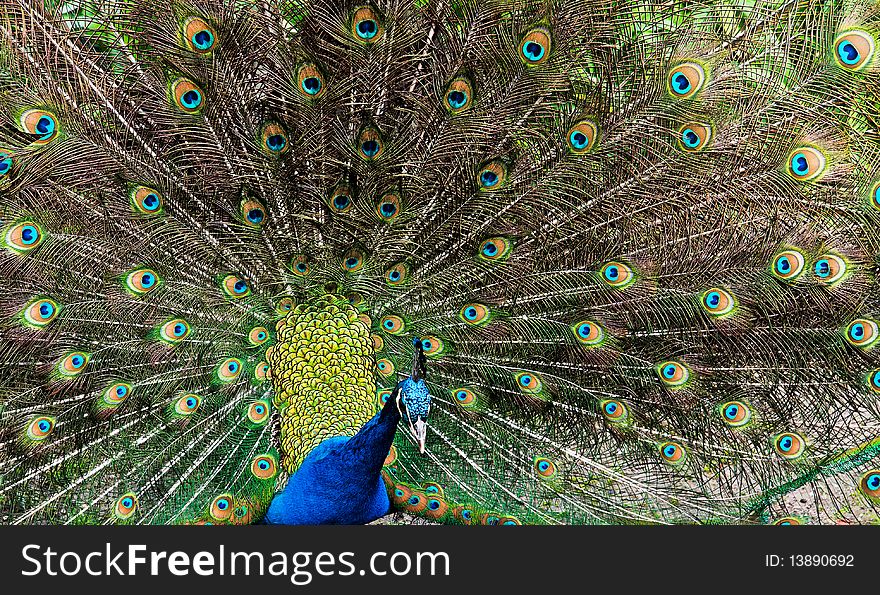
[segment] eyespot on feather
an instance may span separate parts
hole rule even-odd
[[[736,302],[732,294],[723,288],[715,287],[704,292],[701,296],[700,303],[704,310],[711,316],[715,318],[722,318],[732,313],[734,310]]]
[[[36,442],[43,441],[51,434],[55,427],[55,420],[53,417],[45,416],[38,416],[30,421],[27,426],[26,435],[29,440]]]
[[[702,66],[694,62],[685,62],[671,69],[667,81],[667,90],[673,97],[680,98],[690,98],[696,95],[703,87],[705,80],[705,72]]]
[[[729,401],[722,404],[719,409],[720,415],[723,422],[732,427],[741,427],[747,425],[751,419],[751,410],[746,404],[740,401]]]
[[[448,111],[453,114],[458,114],[470,108],[473,100],[473,88],[471,82],[465,77],[458,77],[450,83],[444,95],[444,102]]]
[[[342,259],[342,267],[345,272],[351,274],[358,272],[364,267],[364,255],[358,250],[354,249],[347,252]]]
[[[876,342],[878,338],[878,325],[876,321],[865,318],[861,318],[852,321],[845,329],[845,338],[849,344],[859,348],[865,349],[873,346]]]
[[[481,244],[478,251],[478,257],[482,260],[491,262],[495,262],[505,260],[510,254],[513,247],[511,242],[505,238],[501,237],[494,237],[484,240]]]
[[[288,136],[286,131],[277,123],[272,122],[265,124],[262,128],[260,138],[260,145],[263,152],[270,156],[278,156],[287,152],[289,148]]]
[[[380,219],[386,222],[391,222],[399,215],[401,209],[399,196],[395,193],[389,192],[382,197],[376,206],[376,212]]]
[[[656,366],[656,371],[660,379],[667,387],[674,388],[683,386],[690,381],[690,371],[684,364],[674,361],[666,361]]]
[[[184,416],[188,416],[194,413],[199,407],[201,403],[201,397],[195,394],[185,394],[177,399],[174,404],[174,411],[179,415]]]
[[[311,271],[311,269],[308,258],[304,254],[299,254],[292,257],[290,262],[289,267],[293,274],[299,277],[305,277],[309,275]]]
[[[455,402],[464,409],[474,409],[477,407],[479,398],[476,392],[471,389],[464,387],[460,387],[449,390]]]
[[[805,257],[800,251],[793,249],[788,249],[779,253],[774,257],[771,268],[771,273],[778,279],[785,282],[794,282],[802,273],[805,266]]]
[[[405,263],[397,263],[387,270],[384,276],[386,283],[391,286],[398,286],[404,283],[408,277],[408,268]]]
[[[352,208],[353,201],[350,188],[345,185],[340,185],[335,188],[329,199],[329,205],[332,210],[337,213],[346,213]]]
[[[162,279],[156,274],[154,270],[147,268],[141,268],[131,272],[126,276],[125,283],[127,288],[133,293],[141,295],[146,294],[154,290],[161,285]]]
[[[231,494],[226,493],[217,496],[213,499],[209,508],[209,514],[214,520],[221,521],[225,521],[232,515],[234,507],[233,504],[234,500]]]
[[[297,88],[300,94],[305,98],[311,100],[316,100],[323,96],[325,89],[325,78],[321,71],[313,64],[304,64],[298,69],[297,76]]]
[[[814,147],[805,146],[797,148],[790,153],[787,164],[787,172],[795,179],[801,181],[808,181],[816,179],[822,175],[826,168],[826,157],[820,150]]]
[[[395,368],[393,362],[386,358],[382,358],[377,360],[377,368],[380,375],[387,377],[392,376],[395,372]]]
[[[508,174],[506,166],[500,160],[495,160],[487,163],[480,168],[477,175],[477,182],[479,190],[488,191],[495,191],[503,187],[506,183]]]
[[[542,64],[547,61],[550,55],[552,47],[552,38],[549,30],[543,27],[538,27],[531,30],[522,37],[519,46],[519,54],[522,61],[527,65],[532,66]]]
[[[222,281],[221,286],[227,296],[236,299],[244,298],[249,295],[251,291],[249,283],[245,280],[235,275],[231,274],[224,277]]]
[[[138,500],[135,494],[131,492],[129,492],[120,497],[114,504],[113,511],[115,517],[121,520],[127,519],[133,516],[137,510]]]
[[[694,123],[690,123],[685,125],[680,129],[677,141],[679,148],[687,152],[693,153],[703,151],[710,143],[712,136],[712,128],[708,124]]]
[[[805,443],[802,437],[795,433],[787,432],[778,435],[774,437],[773,444],[775,451],[783,458],[787,460],[794,460],[799,458],[803,455],[805,448]]]
[[[868,497],[875,500],[880,500],[880,469],[872,469],[865,473],[861,478],[859,484],[860,489],[863,494]]]
[[[435,357],[443,354],[445,349],[445,344],[439,337],[432,335],[429,335],[421,337],[422,350],[427,357]]]
[[[104,392],[102,396],[103,401],[107,406],[115,407],[119,405],[129,398],[133,387],[130,384],[122,382],[118,382],[110,385]]]
[[[188,114],[194,114],[198,113],[204,108],[205,102],[204,93],[201,88],[192,81],[182,77],[175,80],[171,83],[170,90],[172,102],[178,109]]]
[[[241,217],[243,222],[250,227],[257,229],[261,228],[266,222],[268,218],[267,210],[262,203],[254,198],[246,199],[241,202],[240,211]]]
[[[63,376],[67,377],[71,377],[79,375],[85,370],[90,358],[88,354],[80,351],[75,351],[69,353],[59,361],[57,368],[58,372]]]
[[[187,321],[181,318],[175,318],[163,324],[160,328],[160,338],[165,342],[171,344],[176,344],[185,339],[191,333],[191,328]]]
[[[274,456],[268,453],[257,456],[253,460],[251,466],[251,473],[259,479],[267,480],[273,478],[277,473],[277,462]]]
[[[135,186],[129,193],[130,200],[134,210],[138,213],[146,215],[154,215],[159,214],[163,211],[164,203],[164,199],[163,195],[153,188],[145,186]]]
[[[683,446],[675,442],[665,442],[659,445],[660,454],[664,462],[674,465],[680,465],[686,460],[686,452]]]
[[[234,381],[240,375],[243,368],[242,361],[232,356],[221,361],[217,368],[217,376],[220,381],[226,383]]]
[[[459,318],[470,326],[482,326],[490,322],[492,317],[490,309],[485,305],[478,303],[470,303],[464,305],[459,312]]]
[[[633,271],[627,264],[617,261],[611,261],[603,265],[600,271],[600,277],[606,284],[612,287],[622,289],[627,287],[635,281],[635,275]]]
[[[355,40],[363,44],[371,44],[377,42],[384,35],[384,30],[382,22],[376,10],[369,6],[360,6],[355,9],[352,16],[351,27],[351,31]]]
[[[522,371],[515,374],[515,378],[519,389],[523,392],[529,394],[535,394],[540,393],[543,387],[542,381],[539,375],[531,372]]]
[[[186,47],[197,54],[206,55],[213,51],[217,44],[217,37],[215,29],[205,20],[199,17],[192,16],[186,19],[183,24],[183,36]]]
[[[258,400],[249,405],[247,413],[247,417],[252,423],[260,425],[264,424],[269,419],[271,411],[269,401],[265,400]]]
[[[22,314],[25,323],[31,326],[39,328],[47,325],[53,321],[58,315],[60,311],[60,306],[53,300],[49,298],[37,298],[29,303],[24,309]]]
[[[843,278],[847,272],[847,264],[845,260],[836,254],[827,253],[820,256],[815,262],[813,267],[813,271],[819,284],[827,286],[832,286]]]
[[[534,470],[541,480],[545,480],[550,479],[556,476],[558,471],[555,463],[549,459],[542,457],[536,457],[533,462],[533,466]]]
[[[51,112],[43,109],[28,109],[23,112],[19,118],[19,123],[23,131],[28,134],[37,137],[34,141],[34,145],[41,145],[46,144],[57,138],[59,131],[59,126],[57,117]]]
[[[566,139],[569,149],[573,154],[580,155],[588,153],[595,145],[598,135],[598,126],[591,120],[582,120],[570,128],[566,135]]]
[[[358,134],[358,153],[363,160],[370,161],[376,159],[381,156],[384,150],[384,144],[378,130],[372,127],[366,127]]]
[[[620,423],[626,421],[628,418],[628,410],[624,403],[615,399],[601,400],[599,404],[600,410],[605,419],[613,423]]]
[[[251,329],[248,334],[248,339],[249,343],[253,346],[259,346],[265,343],[269,339],[269,335],[268,330],[262,326],[258,326]]]
[[[595,347],[599,346],[605,341],[606,335],[603,327],[594,321],[585,320],[576,323],[570,327],[577,341],[582,345],[589,347]]]
[[[834,57],[838,65],[848,70],[857,71],[863,69],[871,63],[875,49],[875,38],[867,32],[862,30],[853,30],[840,34],[834,41]]]
[[[8,249],[14,252],[22,254],[29,252],[39,246],[42,242],[44,238],[42,228],[36,223],[32,221],[24,221],[11,226],[5,234],[5,243]]]

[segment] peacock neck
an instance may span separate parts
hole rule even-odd
[[[392,443],[401,416],[393,399],[388,399],[383,408],[352,437],[338,436],[326,439],[309,452],[290,479],[282,492],[275,496],[266,515],[266,522],[276,524],[364,524],[387,514],[390,509],[390,502],[381,474],[382,466]]]

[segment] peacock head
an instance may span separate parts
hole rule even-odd
[[[410,377],[399,383],[399,389],[397,403],[401,416],[406,422],[418,445],[420,454],[424,454],[427,434],[427,420],[430,409],[431,399],[425,380],[425,356],[422,349],[422,342],[420,338],[414,338],[413,343],[414,347],[413,364]]]

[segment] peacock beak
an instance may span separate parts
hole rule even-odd
[[[425,454],[425,448],[427,433],[427,421],[423,418],[419,417],[415,422],[413,426],[413,432],[417,442],[420,454]]]

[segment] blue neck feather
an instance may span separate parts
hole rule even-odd
[[[307,455],[282,492],[275,496],[263,522],[274,524],[364,524],[386,515],[390,510],[390,503],[381,474],[382,466],[392,443],[400,417],[395,398],[389,398],[382,410],[363,426],[357,434],[351,437],[340,436],[327,439],[319,444]]]

